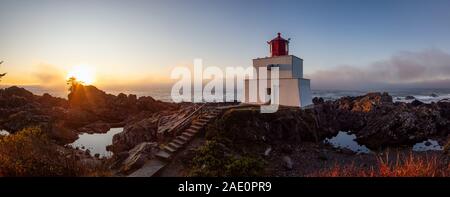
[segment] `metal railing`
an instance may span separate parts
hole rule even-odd
[[[179,123],[175,126],[171,128],[168,132],[169,134],[174,136],[176,135],[181,131],[189,127],[191,122],[192,122],[192,117],[193,117],[203,110],[203,109],[206,105],[206,103],[204,103],[197,108],[191,113],[186,117],[185,116],[184,120]]]

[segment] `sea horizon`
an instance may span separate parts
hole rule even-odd
[[[378,88],[373,89],[348,90],[330,89],[311,89],[312,97],[320,97],[326,100],[335,100],[347,96],[360,96],[372,92],[386,92],[393,97],[394,101],[398,101],[409,102],[416,99],[425,103],[436,102],[443,99],[450,99],[450,88],[388,88],[384,89]],[[143,91],[143,88],[129,89],[125,89],[117,90],[119,89],[102,88],[96,87],[108,94],[117,95],[121,93],[129,95],[132,94],[139,97],[146,96],[151,96],[152,98],[166,102],[174,102],[171,98],[171,87],[165,84],[163,85],[154,85]],[[42,95],[47,93],[53,96],[66,99],[69,92],[68,90],[55,89],[39,85],[0,85],[1,89],[15,86],[24,88],[36,95]],[[405,99],[406,96],[413,96],[415,99]],[[235,89],[238,95],[243,91]],[[232,93],[224,91],[224,95]]]

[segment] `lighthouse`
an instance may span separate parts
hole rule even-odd
[[[253,66],[256,71],[256,75],[251,78],[245,79],[244,86],[244,103],[263,104],[270,104],[270,101],[262,101],[259,94],[256,100],[250,99],[249,95],[251,92],[250,84],[257,84],[258,89],[255,94],[265,93],[266,95],[270,95],[276,92],[278,93],[278,99],[277,104],[287,106],[303,107],[312,104],[310,85],[310,80],[303,78],[303,59],[293,55],[289,55],[289,47],[290,39],[285,39],[281,37],[281,33],[278,33],[277,37],[267,42],[269,45],[270,56],[268,57],[253,59]],[[277,84],[273,85],[270,72],[274,68],[278,68],[279,75]],[[259,90],[259,83],[267,83],[267,87],[265,91]],[[261,69],[267,70],[268,75],[262,76],[260,75]]]

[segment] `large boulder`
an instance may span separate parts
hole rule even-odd
[[[450,118],[448,114],[449,106],[442,103],[425,104],[419,101],[414,101],[411,103],[392,103],[392,97],[385,93],[370,93],[365,95],[356,97],[344,97],[335,101],[328,101],[322,104],[316,105],[314,108],[316,118],[320,127],[329,128],[332,130],[338,130],[351,131],[356,134],[358,142],[367,146],[370,148],[375,149],[391,146],[410,145],[424,140],[433,137],[445,136],[449,133],[448,128]]]
[[[152,159],[158,149],[157,147],[157,143],[143,142],[136,146],[128,152],[128,156],[122,163],[120,171],[124,173],[128,173],[143,166],[148,159]]]
[[[365,117],[366,121],[366,125],[360,130],[356,131],[357,141],[371,148],[382,148],[388,146],[410,145],[434,137],[446,136],[449,134],[450,116],[444,112],[450,109],[450,106],[444,104],[434,103],[430,104],[418,103],[413,103],[409,104],[405,103],[399,103],[394,106],[384,106],[370,113]]]
[[[25,99],[30,100],[34,99],[34,94],[27,90],[26,89],[15,86],[11,86],[13,87],[6,88],[2,90],[0,90],[0,95],[3,97],[13,97],[13,96],[25,98]]]
[[[339,99],[335,102],[338,106],[339,109],[352,111],[353,112],[368,112],[373,110],[377,107],[384,105],[389,105],[393,104],[393,101],[392,96],[386,93],[382,93],[377,92],[373,93],[369,93],[365,95],[356,97],[344,97],[340,99]]]
[[[192,113],[194,109],[194,105],[188,105],[190,106],[185,106],[177,110],[162,111],[154,113],[140,113],[127,119],[125,127],[123,132],[117,134],[113,137],[113,141],[112,145],[108,147],[109,150],[116,153],[127,151],[134,147],[138,144],[143,142],[162,141],[170,139],[178,133],[171,133],[177,125],[187,118],[189,118],[188,115]]]
[[[133,124],[129,124],[124,127],[124,131],[113,136],[113,141],[112,145],[111,145],[106,148],[114,153],[117,153],[130,150],[130,149],[143,142],[149,142],[156,141],[156,134],[158,126],[158,116],[154,116],[134,123]]]
[[[96,116],[96,120],[101,120],[112,123],[115,122],[121,122],[128,118],[130,115],[134,115],[144,111],[158,112],[160,111],[177,109],[178,105],[173,103],[169,103],[158,101],[148,96],[137,98],[137,96],[132,94],[128,95],[121,93],[117,96],[112,95],[100,90],[94,86],[86,86],[78,84],[73,87],[72,92],[68,95],[69,101],[69,105],[71,109],[80,110],[90,113]]]
[[[225,112],[211,128],[207,128],[206,138],[231,139],[231,141],[226,140],[222,142],[228,146],[241,146],[244,151],[264,152],[266,146],[277,147],[281,144],[296,144],[307,141],[316,142],[332,134],[328,128],[319,127],[314,116],[314,112],[310,110],[302,110],[298,108],[281,107],[276,113],[260,113],[259,107],[244,107],[242,108],[229,109]],[[262,148],[256,151],[254,150]]]

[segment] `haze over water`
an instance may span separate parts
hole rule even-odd
[[[425,103],[436,102],[443,99],[450,99],[450,89],[421,89],[419,88],[415,89],[409,88],[411,89],[401,89],[391,90],[387,89],[383,90],[382,89],[366,90],[312,90],[313,97],[321,97],[327,100],[332,100],[337,99],[341,97],[348,96],[358,96],[363,95],[369,92],[387,92],[393,97],[394,101],[409,102],[413,100],[405,100],[405,96],[413,96],[417,99]],[[169,102],[172,102],[171,95],[171,86],[162,86],[160,87],[153,87],[146,90],[129,90],[125,89],[121,90],[107,90],[109,89],[102,90],[110,94],[116,95],[120,93],[130,94],[134,94],[138,96],[150,96],[158,100]],[[37,86],[22,86],[35,94],[40,95],[47,93],[57,97],[66,98],[68,93],[66,90],[62,90],[56,91]],[[238,90],[234,90],[239,94],[242,94],[242,92]],[[233,94],[230,92],[224,92],[224,94]],[[432,95],[433,94],[437,95],[437,97]],[[0,86],[2,88],[7,86]]]

